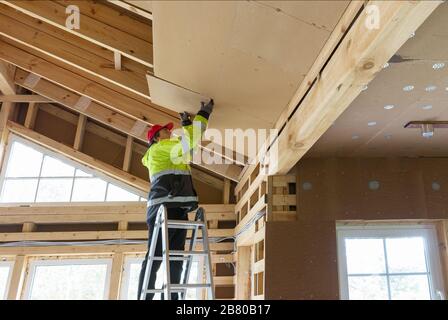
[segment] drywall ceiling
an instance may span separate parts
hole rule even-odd
[[[160,2],[152,1],[154,48],[154,71],[156,76],[169,82],[215,99],[215,111],[210,122],[210,127],[219,129],[232,128],[271,128],[287,104],[315,60],[327,39],[347,7],[349,1],[199,1],[195,2],[177,1]],[[151,95],[159,94],[151,88]]]
[[[410,121],[439,120],[448,120],[448,2],[440,6],[397,53],[379,74],[313,147],[306,157],[313,157],[346,156],[350,157],[363,156],[448,156],[448,129],[436,129],[434,137],[430,139],[422,138],[420,129],[405,129],[404,125]],[[402,90],[407,86],[413,86],[414,90],[408,91]],[[436,69],[444,64],[443,68]]]

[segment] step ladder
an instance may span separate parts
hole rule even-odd
[[[183,220],[169,220],[167,214],[167,210],[165,206],[161,205],[158,211],[153,232],[151,236],[151,243],[149,251],[148,260],[144,276],[143,286],[140,296],[140,300],[146,300],[147,293],[164,293],[164,300],[171,300],[171,293],[180,293],[180,298],[184,301],[187,289],[196,289],[207,288],[207,299],[214,300],[214,289],[211,262],[211,258],[207,228],[207,222],[204,209],[200,207],[196,212],[195,221]],[[192,230],[188,251],[176,250],[169,250],[168,229],[185,229]],[[205,283],[189,284],[188,282],[193,261],[193,258],[199,256],[204,258],[204,268],[200,269],[205,273]],[[164,277],[161,289],[152,288],[148,289],[149,280],[153,263],[156,260],[162,261],[161,267]],[[172,284],[170,281],[170,261],[180,261],[184,262],[185,269],[184,276],[179,284]],[[162,257],[155,257],[156,242],[160,231],[162,235]],[[195,246],[197,242],[199,229],[202,231],[202,250],[195,252]]]

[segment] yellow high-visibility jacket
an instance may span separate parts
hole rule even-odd
[[[182,207],[191,211],[198,207],[198,198],[192,182],[191,169],[189,164],[194,150],[200,142],[208,123],[209,114],[202,110],[194,117],[193,121],[186,121],[182,123],[183,133],[182,137],[173,137],[169,139],[164,139],[157,142],[150,146],[142,159],[142,164],[148,168],[151,184],[147,205],[147,217],[148,223],[154,220],[157,212],[160,205],[164,205],[168,208],[173,207]]]

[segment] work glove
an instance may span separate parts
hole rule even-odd
[[[180,115],[182,122],[187,122],[191,121],[190,116],[191,115],[187,112],[185,111],[181,113],[180,114]]]
[[[212,113],[214,105],[214,102],[212,98],[206,105],[205,102],[201,102],[201,111],[203,111],[210,115]]]

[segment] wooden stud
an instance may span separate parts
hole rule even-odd
[[[10,66],[5,62],[0,60],[0,90],[3,95],[14,95],[16,94],[16,90],[14,82],[14,78],[13,73]]]
[[[77,126],[74,143],[74,149],[77,150],[81,150],[83,142],[86,125],[87,121],[87,117],[85,115],[81,114],[80,113],[78,120]]]
[[[17,255],[14,264],[10,281],[9,290],[7,296],[7,300],[18,300],[21,298],[20,295],[22,291],[23,284],[25,276],[26,262],[26,257],[23,255]]]
[[[34,126],[39,107],[37,103],[32,102],[30,103],[29,103],[24,124],[25,127],[30,129],[34,129]]]
[[[230,180],[225,178],[224,180],[223,195],[223,202],[224,204],[228,204],[230,201],[230,190],[231,184]]]
[[[112,265],[110,278],[109,295],[109,300],[118,300],[120,295],[120,291],[122,279],[124,261],[124,257],[123,253],[117,253],[113,255],[112,260]]]
[[[127,139],[126,143],[124,159],[123,164],[123,171],[129,172],[132,158],[133,148],[133,140],[132,136],[128,136]]]
[[[36,224],[32,222],[24,222],[22,228],[22,232],[26,233],[30,232],[34,232],[36,229]]]
[[[238,300],[246,300],[250,299],[251,295],[251,265],[250,261],[251,253],[251,246],[241,246],[243,247],[238,247],[236,255],[237,255],[236,273],[236,277],[235,298]]]

